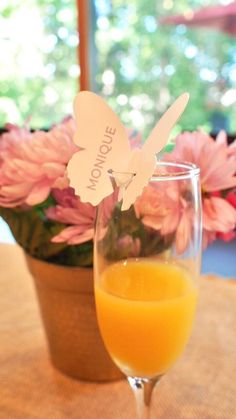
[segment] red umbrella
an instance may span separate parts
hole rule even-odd
[[[192,11],[186,12],[186,14],[167,17],[161,20],[161,24],[169,24],[171,25],[184,24],[188,26],[200,26],[218,29],[231,35],[232,36],[236,36],[236,1],[234,1],[227,5],[221,5],[210,7],[202,8],[196,11]]]

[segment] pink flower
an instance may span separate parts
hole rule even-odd
[[[236,139],[229,145],[228,146],[227,140],[227,136],[225,132],[226,131],[220,131],[216,138],[216,141],[219,145],[220,144],[224,145],[226,152],[228,156],[234,156],[236,159]]]
[[[57,186],[62,187],[68,186],[68,182],[65,174],[66,165],[73,154],[77,149],[72,140],[75,129],[75,121],[71,118],[66,121],[54,127],[48,132],[38,131],[31,133],[28,129],[24,128],[11,127],[10,131],[2,135],[0,143],[0,205],[6,207],[13,207],[25,204],[32,206],[43,202],[48,196],[52,188]]]
[[[51,241],[54,243],[60,243],[65,242],[70,245],[76,245],[84,243],[93,239],[94,235],[94,227],[88,228],[88,226],[80,225],[74,225],[74,226],[70,226],[64,229],[57,235],[53,237]]]
[[[54,185],[55,189],[52,189],[52,196],[57,200],[57,205],[46,210],[46,215],[49,219],[69,225],[57,235],[52,238],[52,242],[58,243],[63,242],[67,242],[69,245],[80,244],[93,239],[94,235],[94,225],[96,209],[88,203],[82,203],[79,197],[75,196],[73,188],[68,188],[60,190],[65,185],[61,185],[61,179],[60,177]],[[103,213],[103,219],[104,225],[100,232],[101,236],[106,234],[107,226],[112,214],[117,199],[118,191],[116,190],[113,194],[107,197],[101,204],[101,210]],[[141,137],[137,133],[130,129],[127,133],[131,141],[137,145],[141,142]],[[133,252],[138,246],[137,241],[133,244],[134,248]],[[71,138],[75,132],[73,130]]]
[[[194,216],[192,208],[188,206],[184,207],[186,208],[182,208],[182,212],[180,214],[179,220],[176,232],[176,241],[175,243],[176,249],[179,254],[184,253],[188,246],[191,238],[192,227],[193,227],[192,219]]]
[[[236,187],[235,189],[229,192],[226,196],[226,200],[236,209]]]
[[[225,199],[218,197],[213,196],[204,199],[203,204],[203,226],[205,230],[213,232],[215,231],[218,232],[226,233],[234,229],[236,221],[236,212],[232,205],[230,205]]]
[[[228,242],[236,238],[236,233],[235,231],[231,231],[227,233],[217,233],[217,238],[219,238],[226,242]]]
[[[75,196],[72,188],[68,188],[63,190],[54,189],[52,193],[58,204],[54,207],[51,207],[46,210],[46,215],[49,219],[60,222],[64,224],[68,224],[68,226],[57,235],[53,237],[52,242],[57,243],[66,242],[69,244],[80,244],[93,239],[94,233],[94,225],[96,210],[91,204],[81,202],[79,197]]]
[[[62,190],[58,189],[52,189],[52,195],[58,204],[54,207],[50,207],[45,212],[48,219],[60,222],[69,226],[64,228],[60,233],[52,238],[52,242],[58,243],[65,242],[70,245],[81,244],[94,238],[94,227],[96,212],[96,208],[88,203],[82,203],[79,197],[75,195],[73,187]],[[100,220],[102,216],[103,226],[101,226],[100,236],[101,238],[106,234],[109,222],[112,216],[115,205],[117,201],[118,191],[116,190],[113,194],[105,198],[100,205],[100,210],[103,212],[100,215]],[[137,249],[137,244],[135,241],[134,245],[134,249]]]
[[[236,186],[236,178],[235,173],[236,169],[235,158],[228,154],[228,150],[225,144],[222,140],[222,132],[221,135],[221,140],[215,140],[208,135],[201,132],[196,132],[192,133],[186,132],[179,135],[176,139],[176,145],[171,154],[164,156],[169,160],[180,160],[195,163],[200,168],[201,174],[201,185],[204,192],[211,192],[231,188]]]
[[[228,155],[230,156],[234,156],[236,159],[236,139],[229,145],[228,150]]]
[[[160,230],[164,234],[168,234],[174,231],[177,225],[178,221],[178,209],[176,212],[176,208],[178,205],[178,200],[176,200],[176,191],[170,187],[168,189],[164,183],[159,183],[157,188],[151,184],[144,188],[142,195],[137,199],[134,205],[135,212],[137,218],[141,218],[144,225],[145,225],[156,230]]]
[[[234,229],[233,231],[225,232],[227,233],[219,232],[217,233],[217,237],[227,242],[233,240],[235,237],[236,239],[236,230]],[[234,190],[229,192],[226,196],[226,200],[236,209],[236,189]]]
[[[235,227],[236,223],[236,211],[231,204],[229,200],[224,199],[221,195],[219,191],[231,188],[236,186],[236,154],[234,155],[227,145],[227,139],[224,132],[220,132],[215,141],[209,136],[201,132],[187,133],[180,134],[176,139],[176,146],[172,153],[165,156],[167,160],[172,161],[180,160],[195,163],[200,169],[200,178],[202,191],[203,211],[203,247],[205,247],[216,238],[218,233],[227,234],[231,234]]]
[[[119,239],[117,243],[118,245],[119,250],[122,252],[122,250],[128,251],[128,256],[131,257],[137,257],[140,253],[141,247],[141,243],[139,238],[131,238],[133,237],[127,234]]]
[[[215,241],[217,236],[216,232],[211,231],[203,230],[202,243],[202,249],[206,249],[211,243]]]
[[[175,234],[175,245],[178,253],[183,253],[186,249],[189,243],[191,236],[192,221],[193,213],[190,204],[182,197],[177,185],[173,182],[168,181],[168,184],[159,182],[157,187],[150,185],[145,188],[142,195],[137,200],[134,207],[137,218],[140,218],[145,226],[155,230],[159,230],[161,235],[167,235],[173,233]]]

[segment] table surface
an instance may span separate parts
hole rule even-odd
[[[42,327],[32,280],[27,270],[21,249],[15,245],[0,244],[0,403],[0,419],[134,419],[135,413],[133,395],[125,380],[103,384],[89,383],[73,380],[54,369],[50,363],[44,333]],[[192,336],[184,354],[168,374],[161,380],[154,393],[152,410],[153,418],[166,419],[236,419],[236,329],[235,325],[236,313],[236,281],[226,281],[212,277],[201,277],[200,296],[197,315]]]

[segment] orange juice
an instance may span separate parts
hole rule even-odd
[[[112,358],[122,371],[128,375],[143,377],[153,377],[162,374],[172,365],[182,352],[190,335],[197,299],[197,289],[189,273],[184,269],[176,265],[162,263],[152,260],[144,260],[140,259],[117,263],[109,266],[103,273],[99,281],[95,286],[95,294],[98,320],[101,333],[105,344]]]

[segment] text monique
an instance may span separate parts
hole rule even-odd
[[[95,162],[91,171],[89,181],[89,185],[87,185],[87,188],[92,190],[96,190],[96,185],[98,181],[102,174],[102,171],[104,167],[104,163],[106,162],[107,156],[110,152],[112,150],[112,146],[111,145],[114,138],[114,136],[116,132],[116,128],[111,128],[113,127],[106,126],[104,136],[103,134],[103,139],[99,147],[98,154],[97,154]]]

